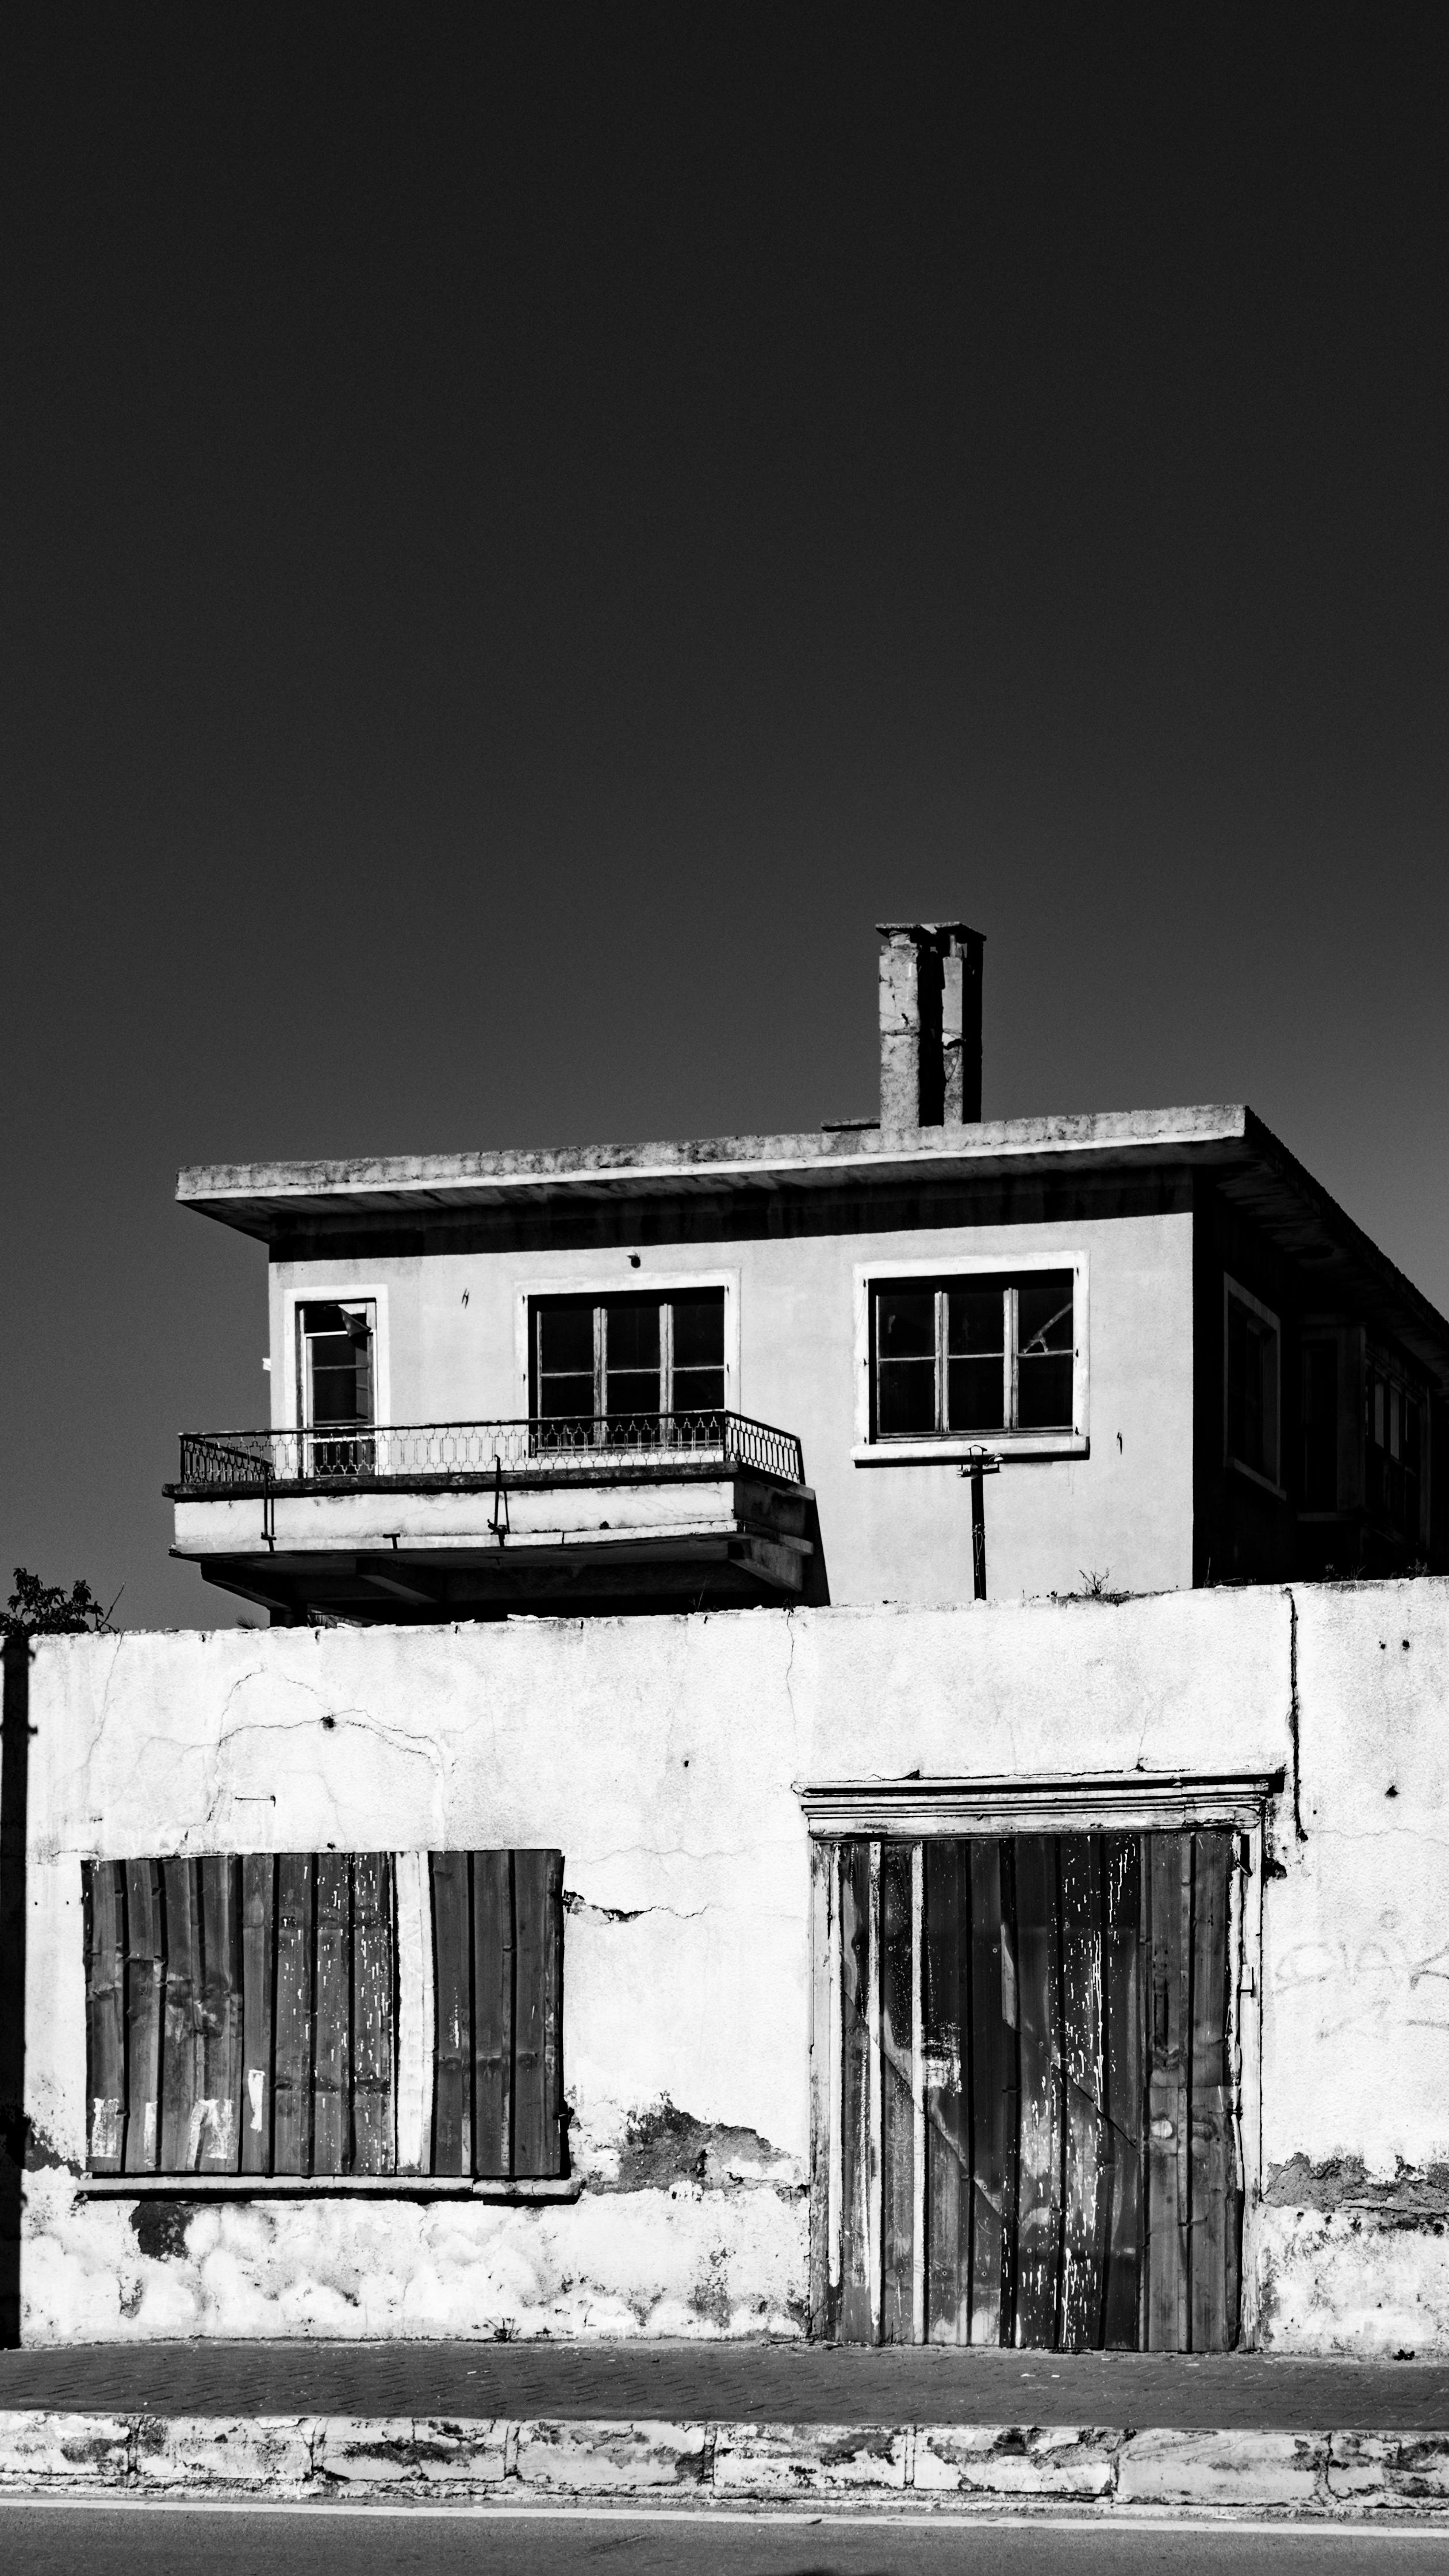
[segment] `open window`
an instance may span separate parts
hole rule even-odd
[[[319,1476],[348,1476],[373,1472],[375,1442],[369,1436],[376,1421],[376,1308],[374,1300],[304,1302],[297,1308],[299,1397],[303,1473]]]
[[[725,1391],[724,1292],[720,1287],[611,1295],[551,1296],[530,1300],[530,1408],[536,1445],[558,1448],[712,1442],[721,1436]]]

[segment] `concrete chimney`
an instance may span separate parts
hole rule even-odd
[[[979,1122],[981,1115],[981,991],[984,936],[963,924],[900,923],[879,925],[880,1126],[883,1134],[901,1135],[921,1128]]]

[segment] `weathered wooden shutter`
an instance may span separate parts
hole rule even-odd
[[[835,2232],[811,2260],[815,2328],[852,2340],[1005,2343],[1044,2348],[1224,2349],[1236,2336],[1240,2197],[1233,2124],[1229,1911],[1234,1837],[1222,1831],[944,1837],[919,1843],[843,1838],[817,1866],[814,1924],[832,1963],[823,1986],[817,1957],[815,2018],[838,2027],[838,2067],[813,2079],[814,2226]]]
[[[325,1854],[183,1856],[85,1865],[90,2166],[95,2172],[314,2174],[387,2173],[395,2166],[393,1904],[390,1856]]]
[[[528,2177],[558,2176],[565,2170],[562,2076],[562,1854],[553,1849],[434,1852],[430,1857],[434,1947],[435,2046],[432,2169],[435,2174]]]

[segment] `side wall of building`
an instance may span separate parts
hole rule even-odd
[[[272,1390],[278,1423],[294,1420],[293,1317],[297,1295],[380,1294],[389,1418],[398,1423],[516,1417],[528,1410],[526,1356],[519,1329],[521,1299],[552,1288],[631,1292],[699,1277],[729,1281],[738,1322],[738,1364],[730,1397],[736,1409],[798,1434],[817,1503],[830,1601],[844,1605],[888,1600],[938,1605],[971,1597],[971,1500],[954,1461],[861,1464],[855,1457],[860,1389],[859,1274],[874,1265],[919,1261],[922,1271],[975,1256],[998,1262],[1087,1259],[1088,1455],[1009,1460],[987,1495],[989,1587],[994,1599],[1078,1589],[1086,1572],[1133,1591],[1185,1587],[1192,1582],[1192,1217],[1186,1212],[1024,1224],[953,1225],[669,1243],[626,1246],[450,1253],[275,1265],[272,1272]]]
[[[807,2310],[808,1843],[796,1784],[900,1776],[1044,1779],[1281,1772],[1259,1881],[1262,2065],[1243,2069],[1244,2154],[1259,2183],[1245,2220],[1246,2315],[1258,2339],[1279,2349],[1449,2350],[1449,1950],[1444,1933],[1449,1584],[1425,1582],[1338,1590],[1198,1592],[1134,1601],[959,1610],[829,1611],[392,1630],[235,1632],[45,1641],[31,1667],[26,2098],[30,2120],[21,2292],[27,2339],[803,2332]],[[479,1847],[548,1843],[565,1852],[565,2078],[580,2199],[551,2208],[325,2198],[151,2205],[83,2197],[87,2128],[82,1866],[87,1857],[259,1850]]]

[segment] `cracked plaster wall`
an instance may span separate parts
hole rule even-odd
[[[1445,1919],[1445,1696],[1449,1675],[1449,1584],[1172,1594],[1124,1603],[788,1613],[431,1628],[150,1635],[44,1641],[32,1667],[27,2102],[34,2129],[22,2279],[31,2340],[166,2336],[800,2331],[806,2275],[807,1846],[794,1781],[886,1775],[1285,1770],[1263,1893],[1262,2201],[1249,2208],[1245,2251],[1260,2339],[1291,2349],[1449,2349],[1449,2277],[1440,2216],[1405,2198],[1406,2179],[1449,2161],[1449,1931]],[[565,2071],[583,2196],[574,2207],[265,2202],[196,2208],[172,2251],[143,2252],[126,2205],[76,2198],[86,2119],[80,1862],[90,1854],[326,1847],[559,1844],[566,1855]],[[1316,2207],[1314,2174],[1354,2157],[1381,2197],[1375,2212]],[[1300,1840],[1292,1796],[1295,1618]]]

